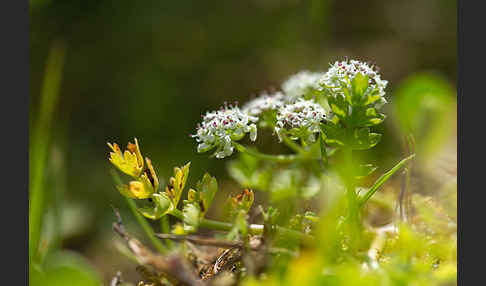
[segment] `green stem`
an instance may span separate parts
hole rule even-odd
[[[168,216],[163,216],[160,220],[161,232],[164,233],[170,233],[170,229],[169,218]],[[165,239],[164,241],[168,248],[171,249],[173,246],[173,242],[169,239]]]
[[[246,153],[260,159],[264,160],[277,162],[282,163],[288,163],[295,162],[302,159],[301,156],[297,155],[276,155],[264,154],[254,150],[247,148],[239,143],[233,142],[234,145],[239,152]]]
[[[201,227],[213,230],[226,231],[230,231],[233,227],[233,223],[222,222],[214,220],[203,218],[200,223]],[[277,232],[291,236],[308,241],[312,241],[313,237],[309,235],[293,230],[278,226],[275,226]],[[264,231],[264,226],[259,224],[249,224],[249,230],[250,234],[255,235],[262,235]],[[179,219],[183,221],[183,215],[181,211],[175,208],[170,214]]]
[[[155,233],[152,228],[143,216],[138,212],[136,204],[133,200],[133,199],[125,197],[130,209],[135,217],[137,221],[143,230],[149,238],[155,247],[159,252],[163,254],[167,253],[167,249],[161,242],[161,241],[155,238]]]
[[[156,239],[154,235],[155,233],[150,225],[142,215],[138,212],[136,204],[133,199],[126,197],[125,198],[130,209],[139,224],[145,233],[158,251],[162,253],[167,253],[167,248],[162,244],[160,240]],[[116,185],[122,185],[123,183],[117,172],[112,168],[111,173]]]
[[[291,149],[297,153],[301,153],[303,152],[303,148],[296,143],[285,135],[286,134],[281,134],[282,141]]]
[[[346,194],[348,206],[348,220],[351,232],[352,243],[355,247],[360,240],[361,232],[361,225],[360,210],[357,196],[355,188],[354,175],[354,169],[352,155],[352,149],[346,148],[344,150],[343,148],[346,171],[347,172],[345,180],[346,184]]]

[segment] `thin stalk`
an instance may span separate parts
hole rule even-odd
[[[152,228],[143,216],[138,212],[137,207],[133,199],[125,197],[130,209],[135,217],[137,221],[150,240],[154,246],[159,252],[163,254],[167,253],[167,248],[161,243],[162,242],[154,237],[155,233]]]
[[[264,154],[254,150],[247,148],[239,143],[233,142],[234,145],[239,152],[246,153],[257,158],[264,160],[277,162],[282,163],[289,163],[298,161],[302,159],[302,157],[298,155],[276,155]]]
[[[160,219],[160,224],[162,234],[163,233],[170,233],[169,217],[168,216],[164,216]],[[165,239],[164,241],[168,248],[170,249],[173,247],[173,243],[172,240],[168,239]]]
[[[226,231],[230,231],[233,227],[233,223],[224,222],[203,218],[200,222],[200,227],[209,229],[213,230]],[[278,226],[275,226],[276,231],[282,234],[288,235],[297,238],[302,239],[309,242],[313,240],[313,236],[305,234],[301,232],[293,230]],[[249,230],[250,234],[255,235],[262,235],[264,231],[264,225],[256,224],[249,224]],[[183,215],[181,211],[177,209],[169,213],[178,219],[183,220]]]
[[[281,134],[282,141],[291,149],[297,153],[301,153],[303,152],[303,148],[296,143],[285,135],[286,134]]]
[[[160,240],[156,239],[154,236],[155,233],[150,225],[142,215],[138,212],[136,204],[131,198],[125,197],[128,205],[131,211],[135,217],[138,223],[158,251],[162,253],[167,253],[167,248],[162,244]],[[111,174],[114,180],[116,185],[123,185],[121,179],[114,169],[112,169]]]

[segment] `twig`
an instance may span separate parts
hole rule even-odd
[[[217,239],[196,235],[178,235],[162,233],[156,233],[155,236],[162,239],[169,239],[177,241],[188,241],[196,244],[203,245],[219,247],[226,248],[239,247],[243,247],[243,241],[233,241]]]
[[[135,255],[142,265],[149,265],[156,271],[162,274],[175,284],[180,284],[194,286],[199,286],[206,285],[206,283],[198,279],[195,274],[190,270],[185,262],[181,257],[173,255],[169,256],[164,256],[154,253],[135,238],[130,237],[123,226],[120,215],[117,209],[114,207],[115,216],[117,217],[117,221],[113,223],[113,230],[125,240],[131,252]]]
[[[110,284],[110,286],[117,286],[121,284],[123,282],[121,277],[121,273],[122,272],[118,271],[111,281]]]

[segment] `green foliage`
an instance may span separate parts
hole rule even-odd
[[[193,188],[189,187],[180,207],[189,172],[189,164],[175,169],[164,190],[159,190],[157,175],[149,160],[145,171],[137,143],[129,145],[123,157],[116,144],[110,145],[114,152],[111,161],[120,170],[136,180],[119,189],[131,204],[149,199],[148,205],[137,209],[146,217],[156,221],[170,214],[180,221],[172,225],[172,232],[178,240],[198,240],[198,235],[188,235],[204,228],[224,233],[216,235],[225,239],[217,242],[203,238],[205,244],[217,243],[228,247],[215,261],[197,266],[200,278],[211,277],[229,260],[232,266],[233,278],[243,285],[439,285],[452,282],[455,275],[455,231],[452,218],[446,224],[436,223],[445,212],[434,201],[413,197],[414,212],[379,227],[370,217],[377,210],[376,205],[390,210],[395,201],[376,199],[377,191],[400,170],[405,169],[399,202],[400,212],[402,207],[402,195],[407,192],[411,162],[416,156],[410,147],[408,156],[379,177],[369,188],[362,185],[378,169],[376,165],[358,160],[354,154],[376,147],[383,135],[372,130],[386,118],[378,111],[385,102],[384,91],[387,81],[381,80],[374,68],[357,61],[338,62],[325,74],[300,73],[285,83],[284,91],[293,95],[265,95],[248,105],[254,109],[225,105],[221,110],[207,113],[195,136],[199,152],[207,146],[219,145],[216,158],[222,159],[237,151],[240,156],[228,162],[228,173],[244,190],[228,197],[223,208],[225,217],[221,222],[206,217],[218,191],[217,180],[206,172]],[[256,140],[256,123],[261,120],[259,126],[272,129],[280,142],[291,150],[291,154],[265,154],[252,147],[245,146],[241,137],[250,132],[250,142]],[[201,263],[204,259],[191,247],[171,247],[189,257],[197,256],[193,264]],[[259,212],[255,213],[253,205],[258,194],[266,193],[270,206],[259,205]],[[257,275],[255,269],[257,263],[263,263],[263,275]],[[321,77],[321,89],[317,88],[316,77]],[[166,233],[169,228],[166,220],[162,224]],[[139,219],[141,225],[146,227],[146,221]]]
[[[439,75],[432,73],[417,73],[406,78],[398,87],[393,95],[393,108],[396,126],[404,134],[414,134],[417,144],[417,151],[426,156],[436,151],[441,143],[450,133],[457,121],[455,97],[455,91],[452,85]]]
[[[374,147],[381,140],[381,134],[374,133],[370,132],[370,127],[380,124],[384,120],[385,116],[377,111],[377,103],[381,98],[376,89],[368,88],[368,77],[364,76],[359,72],[352,82],[351,89],[344,89],[344,96],[338,95],[329,97],[328,102],[335,117],[329,122],[321,124],[322,131],[325,136],[325,142],[331,146],[336,147],[345,147],[355,150],[365,150]]]
[[[102,280],[98,273],[88,261],[80,255],[70,251],[59,251],[51,254],[45,259],[42,271],[34,269],[30,274],[30,281],[29,285],[38,286],[50,285],[55,286],[71,285],[78,286],[97,286],[102,284]]]

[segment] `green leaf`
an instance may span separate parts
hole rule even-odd
[[[319,140],[321,155],[320,157],[322,165],[325,166],[326,166],[328,162],[328,158],[327,151],[324,141],[325,141],[324,136],[325,135],[321,132],[319,135]]]
[[[238,153],[241,154],[239,158],[228,163],[228,171],[231,177],[239,183],[242,187],[246,188],[250,188],[257,189],[260,191],[268,191],[269,182],[271,181],[272,171],[270,167],[266,167],[258,168],[258,159],[245,153]]]
[[[332,112],[336,116],[340,119],[343,120],[348,116],[349,104],[342,96],[338,95],[339,96],[331,96],[328,98],[328,102]]]
[[[356,129],[354,132],[352,142],[350,142],[349,147],[354,150],[364,150],[369,149],[373,147],[379,142],[381,138],[381,134],[375,133],[370,133],[370,129],[368,127],[364,127],[366,128]]]
[[[332,123],[333,122],[328,122],[325,124],[321,124],[321,128],[322,132],[326,135],[325,141],[327,144],[333,147],[341,147],[345,145],[348,140],[347,139],[346,130],[341,127],[340,125]]]
[[[174,207],[177,207],[177,205],[179,201],[186,183],[189,171],[190,163],[190,162],[181,168],[177,168],[179,167],[174,168],[174,177],[173,177],[169,180],[170,184],[168,185],[171,185],[166,188],[166,192],[171,199]]]
[[[360,200],[359,198],[359,205],[362,207],[385,182],[394,174],[408,162],[415,157],[415,153],[411,155],[402,160],[389,171],[382,175],[366,193]]]
[[[188,201],[184,201],[183,212],[183,228],[186,233],[193,232],[194,232],[198,229],[200,222],[201,209],[198,203],[189,203]]]
[[[34,271],[30,273],[31,277],[30,278],[29,285],[38,286],[48,285],[53,286],[63,286],[68,285],[79,286],[102,285],[102,279],[100,275],[87,259],[75,252],[64,250],[53,253],[47,256],[43,267],[43,271]]]
[[[353,79],[352,82],[352,90],[353,96],[352,101],[353,103],[360,102],[360,100],[364,95],[368,87],[368,82],[369,78],[361,73],[357,73]]]
[[[259,209],[263,217],[265,223],[271,224],[275,224],[277,219],[280,214],[280,212],[278,209],[271,206],[269,206],[266,212],[264,210],[262,206],[260,205],[259,204]]]
[[[143,207],[138,209],[139,212],[144,216],[150,219],[155,220],[159,219],[169,213],[172,209],[173,208],[172,201],[168,196],[166,193],[161,193],[157,194],[153,194],[152,196],[154,203],[154,207]]]
[[[160,219],[163,215],[163,213],[159,212],[157,212],[156,208],[146,207],[142,207],[137,209],[144,217],[154,220]]]
[[[211,204],[218,189],[217,179],[209,175],[211,174],[205,173],[201,181],[197,183],[197,188],[200,195],[199,194],[200,200],[201,200],[203,205],[202,214],[205,214],[211,205]]]

